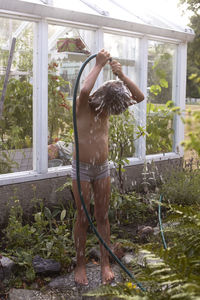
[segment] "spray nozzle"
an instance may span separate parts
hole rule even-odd
[[[112,62],[112,57],[110,57],[109,60],[109,62]],[[115,73],[112,73],[116,76],[119,76]]]

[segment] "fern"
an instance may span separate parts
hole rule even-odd
[[[200,219],[199,206],[185,207],[174,205],[170,205],[167,219],[166,220],[170,226],[166,226],[165,233],[167,236],[169,246],[167,250],[163,249],[161,242],[157,243],[153,242],[138,249],[139,253],[142,253],[142,263],[140,259],[140,267],[138,264],[138,259],[132,262],[131,268],[137,280],[146,288],[147,292],[143,293],[136,287],[127,282],[114,286],[103,286],[94,291],[88,293],[87,295],[101,297],[98,299],[111,299],[156,300],[200,300]]]

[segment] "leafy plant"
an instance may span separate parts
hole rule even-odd
[[[181,169],[173,170],[167,173],[163,177],[163,183],[161,187],[161,192],[171,204],[183,205],[184,206],[189,205],[193,205],[197,203],[200,203],[200,188],[199,184],[200,180],[200,169],[190,170],[192,169],[186,167]]]
[[[180,109],[174,105],[170,99],[172,99],[172,79],[173,57],[175,49],[173,45],[168,44],[164,43],[157,43],[151,42],[149,49],[149,61],[148,76],[149,94],[148,98],[150,103],[147,103],[147,127],[146,129],[148,134],[146,141],[146,154],[151,154],[171,152],[173,144],[173,136],[174,132],[173,123],[175,115],[180,114]]]
[[[12,78],[9,82],[5,99],[3,115],[0,121],[0,143],[1,149],[8,149],[28,147],[32,146],[32,85],[26,80],[22,81]]]
[[[113,188],[113,190],[111,196],[110,207],[110,211],[109,213],[111,222],[126,225],[131,224],[133,223],[138,225],[140,224],[144,224],[148,216],[149,211],[149,207],[148,206],[145,202],[141,194],[136,194],[136,192],[130,192],[122,195],[120,192]]]
[[[200,59],[199,53],[200,41],[200,25],[199,4],[199,0],[180,0],[180,3],[184,5],[182,6],[183,12],[184,14],[186,10],[190,11],[190,15],[191,15],[189,24],[188,25],[194,30],[195,34],[193,41],[192,40],[189,44],[188,42],[187,61],[187,97],[198,98],[200,97]]]
[[[72,120],[72,111],[70,103],[67,99],[67,94],[61,91],[62,87],[69,85],[69,82],[65,81],[62,77],[56,74],[58,65],[54,62],[49,63],[48,87],[48,117],[49,139],[49,143],[51,143],[57,138],[63,136],[68,137],[70,131],[70,137],[72,142],[72,127],[73,129]]]
[[[199,206],[187,207],[183,208],[183,207],[173,205],[169,207],[169,216],[167,220],[171,222],[176,221],[177,226],[172,226],[167,229],[168,243],[169,246],[167,250],[163,249],[161,243],[152,243],[142,247],[140,247],[140,253],[143,252],[143,258],[141,267],[137,263],[137,258],[132,263],[131,269],[132,269],[136,279],[146,289],[146,293],[141,291],[134,282],[130,282],[129,277],[126,282],[113,287],[109,286],[99,288],[95,291],[91,291],[86,295],[99,296],[104,297],[104,299],[108,299],[155,300],[171,300],[175,299],[184,300],[198,300],[200,295],[200,271],[199,267],[200,255],[200,219]]]
[[[19,79],[12,78],[8,83],[2,119],[0,121],[0,147],[3,149],[19,149],[33,146],[32,145],[32,97],[33,89],[31,83],[26,79]],[[54,139],[60,137],[60,131],[64,136],[72,127],[72,120],[71,107],[69,103],[66,99],[67,95],[60,91],[60,88],[68,83],[60,76],[55,75],[56,70],[58,65],[55,63],[49,64],[49,70],[50,70],[48,87],[49,91],[49,100],[48,104],[49,116],[48,120],[49,128],[49,142],[52,143]],[[3,85],[3,81],[1,81],[1,85]]]
[[[164,104],[165,103],[172,98],[172,76],[173,60],[174,46],[167,43],[160,43],[150,42],[149,51],[149,60],[148,75],[149,97],[153,103],[160,103]]]
[[[34,280],[35,274],[32,264],[33,257],[36,255],[40,255],[44,258],[52,258],[60,262],[64,268],[71,266],[71,258],[74,254],[73,241],[71,231],[67,217],[67,212],[64,208],[60,211],[57,209],[53,211],[41,204],[40,210],[35,213],[33,221],[29,224],[23,224],[23,210],[19,203],[19,200],[15,199],[14,204],[11,208],[9,217],[8,224],[4,231],[5,236],[3,241],[6,246],[6,255],[10,255],[14,260],[18,266],[21,276],[25,276],[28,281]]]
[[[173,137],[174,131],[173,124],[174,116],[180,114],[180,108],[175,106],[172,101],[168,101],[165,105],[157,105],[150,103],[147,104],[147,125],[146,129],[148,134],[146,138],[146,148],[147,154],[163,153],[172,152]]]
[[[129,163],[127,157],[132,157],[135,149],[134,145],[134,141],[141,136],[146,134],[142,127],[136,125],[136,124],[133,112],[126,110],[123,114],[115,116],[113,114],[110,118],[110,125],[109,138],[110,152],[109,150],[110,155],[109,159],[114,163],[116,176],[118,180],[119,185],[120,193],[125,193],[123,173],[125,172],[124,165]],[[133,138],[135,133],[135,139]]]
[[[186,150],[193,150],[197,155],[200,159],[200,112],[198,111],[187,111],[189,112],[189,116],[185,119],[185,123],[187,128],[187,133],[188,131],[186,138],[182,143],[182,144]]]
[[[17,164],[14,162],[13,162],[8,153],[5,152],[7,151],[3,151],[1,152],[0,163],[0,174],[10,173],[12,171],[12,167]]]

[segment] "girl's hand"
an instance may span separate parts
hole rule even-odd
[[[119,77],[119,79],[120,79],[122,80],[124,75],[122,71],[122,67],[120,63],[115,60],[114,60],[110,62],[110,64],[113,74]]]
[[[106,51],[103,49],[97,54],[96,59],[96,63],[97,65],[101,65],[101,67],[104,67],[106,63],[107,63],[110,58],[110,53]]]

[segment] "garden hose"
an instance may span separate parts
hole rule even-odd
[[[161,194],[160,196],[158,208],[158,213],[159,223],[161,235],[163,244],[165,250],[167,249],[167,245],[165,239],[162,225],[161,212],[161,207],[163,195]]]
[[[85,67],[89,62],[91,60],[97,56],[97,54],[94,54],[87,58],[85,62],[82,65],[78,74],[75,84],[74,92],[73,97],[73,117],[74,135],[74,139],[76,150],[76,173],[78,190],[82,205],[87,218],[92,229],[101,243],[109,253],[112,257],[119,265],[125,272],[136,284],[142,291],[146,291],[144,287],[139,283],[131,273],[123,264],[118,258],[112,251],[100,235],[93,223],[85,205],[85,204],[82,193],[80,181],[79,157],[79,149],[78,134],[76,116],[76,103],[78,87],[81,75]]]

